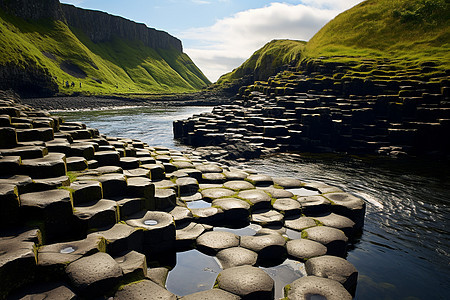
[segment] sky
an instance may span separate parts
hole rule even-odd
[[[308,41],[318,30],[337,15],[364,0],[295,0],[273,1],[251,0],[61,0],[62,3],[70,3],[82,8],[99,10],[145,24],[149,27],[165,31],[178,38],[182,41],[185,52],[211,81],[215,82],[222,75],[231,71],[239,66],[257,50],[273,39],[287,39]]]

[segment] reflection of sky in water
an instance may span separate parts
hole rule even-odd
[[[212,107],[198,107],[192,106],[190,107],[170,107],[166,108],[156,107],[144,107],[120,109],[76,111],[61,111],[54,114],[61,116],[68,121],[76,121],[85,123],[89,127],[99,129],[101,134],[110,136],[130,138],[140,140],[154,146],[164,146],[173,149],[186,149],[186,147],[173,140],[172,121],[185,119],[195,114],[199,114],[205,112],[211,112]]]
[[[307,275],[306,273],[305,266],[303,263],[290,259],[286,259],[282,264],[277,266],[268,268],[260,267],[262,269],[275,281],[275,299],[280,299],[284,297],[284,287],[299,278]]]
[[[166,284],[167,289],[178,296],[183,296],[194,293],[211,289],[214,285],[216,279],[218,275],[222,270],[214,257],[206,255],[196,250],[191,250],[184,252],[180,252],[176,254],[177,263],[174,269],[169,272]]]
[[[206,208],[207,208],[211,207],[211,203],[201,200],[197,200],[199,201],[195,201],[187,202],[187,207],[191,209]]]

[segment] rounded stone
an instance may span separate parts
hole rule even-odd
[[[294,240],[288,241],[286,246],[288,254],[293,257],[297,259],[304,260],[319,256],[325,255],[327,252],[327,248],[323,245],[317,242],[305,239],[298,239]]]
[[[348,193],[330,193],[323,196],[333,202],[332,210],[337,213],[345,216],[349,218],[354,221],[357,228],[361,228],[363,226],[364,220],[365,209],[366,205],[364,200],[352,195]]]
[[[175,190],[177,189],[177,185],[173,182],[170,180],[160,180],[158,181],[153,181],[154,184],[156,188],[163,189],[171,189]]]
[[[287,299],[292,300],[301,300],[310,299],[314,296],[329,300],[351,300],[352,296],[348,292],[340,283],[336,281],[331,279],[318,277],[314,276],[306,276],[300,278],[296,280],[290,284],[290,288],[287,293]]]
[[[318,226],[306,229],[303,231],[308,239],[321,243],[327,247],[327,254],[339,256],[343,257],[345,255],[348,238],[345,236],[344,232],[338,229],[330,227],[324,226]]]
[[[345,233],[347,237],[351,236],[353,232],[353,228],[355,224],[353,221],[346,217],[337,214],[331,213],[331,214],[324,216],[318,217],[314,217],[314,219],[320,222],[324,225],[330,227],[336,228],[341,230]]]
[[[219,251],[216,256],[221,264],[223,269],[227,269],[233,267],[244,265],[252,265],[256,264],[258,255],[255,252],[245,248],[239,247],[234,247]]]
[[[355,267],[351,263],[344,259],[339,257],[326,255],[309,259],[305,264],[305,268],[308,275],[320,277],[327,278],[337,281],[343,285],[351,294],[355,295],[358,273]]]
[[[313,218],[307,217],[303,217],[303,216],[298,218],[292,219],[285,219],[285,227],[295,230],[300,231],[304,230],[304,229],[312,227],[317,226],[317,225]]]
[[[201,193],[203,197],[206,201],[212,201],[219,198],[231,197],[232,196],[236,193],[235,192],[229,189],[221,188],[213,188],[209,189],[206,189],[201,191]]]
[[[201,193],[195,193],[195,194],[187,196],[183,195],[181,195],[181,200],[185,202],[189,202],[194,201],[202,200],[202,196]]]
[[[219,288],[244,298],[259,299],[268,299],[272,300],[274,295],[274,280],[265,272],[258,268],[250,266],[237,266],[239,267],[230,268],[223,271],[219,274],[216,280]]]
[[[142,168],[134,168],[136,169],[124,170],[124,175],[128,177],[126,178],[137,177],[141,177],[150,178],[150,172],[148,169]]]
[[[168,208],[173,207],[176,205],[176,194],[174,190],[172,189],[162,189],[156,188],[154,197],[155,201],[155,205],[157,209],[164,209]]]
[[[234,181],[229,181],[224,184],[225,187],[234,190],[247,190],[254,189],[255,187],[254,185],[247,181],[241,180],[232,180]]]
[[[262,225],[278,223],[282,223],[284,216],[280,213],[274,210],[270,210],[266,211],[254,211],[251,217],[251,221]]]
[[[321,213],[328,212],[331,208],[331,202],[325,198],[319,195],[314,196],[299,197],[297,201],[301,204],[303,213],[305,214],[314,213]]]
[[[293,199],[287,198],[283,198],[281,199],[277,199],[273,204],[273,208],[279,211],[286,212],[297,211],[301,209],[301,204],[297,201]]]
[[[233,294],[217,288],[213,288],[213,289],[205,291],[199,292],[181,297],[180,300],[237,300],[242,299],[238,296]]]
[[[290,198],[294,196],[295,195],[291,192],[283,189],[276,188],[272,188],[270,187],[268,188],[264,188],[264,189],[271,197],[276,199],[285,198]]]
[[[105,253],[100,252],[90,256],[82,258],[68,265],[66,269],[66,272],[72,284],[77,290],[81,294],[92,296],[97,295],[102,295],[111,289],[117,284],[119,279],[122,275],[122,270],[117,262],[109,255]]]
[[[211,231],[203,234],[197,238],[197,247],[201,250],[207,253],[216,253],[219,251],[227,248],[236,247],[239,245],[239,236],[229,232]]]
[[[246,179],[254,185],[259,187],[263,187],[272,185],[273,184],[273,180],[271,176],[259,174],[255,174],[253,175],[249,175]]]
[[[223,169],[218,166],[213,164],[204,164],[200,165],[196,165],[195,168],[203,173],[222,173]]]
[[[213,225],[215,225],[220,222],[223,221],[224,217],[224,213],[220,208],[212,207],[207,207],[203,208],[195,208],[191,209],[193,215],[197,222],[202,223]]]
[[[174,208],[169,211],[166,211],[172,215],[175,221],[177,226],[178,226],[178,223],[182,223],[193,218],[192,212],[187,208],[182,206],[175,206]]]
[[[176,238],[177,242],[182,241],[193,241],[197,239],[200,235],[204,233],[205,229],[203,225],[196,223],[192,222],[187,224],[187,226],[177,228],[176,233]]]
[[[243,170],[231,169],[233,170],[223,172],[227,179],[230,180],[243,180],[249,176],[249,173],[242,171]]]
[[[183,178],[178,178],[176,181],[177,187],[178,185],[180,195],[192,195],[198,192],[199,186],[198,182],[195,178],[189,177],[185,177]]]
[[[250,204],[240,199],[234,198],[221,198],[213,201],[212,204],[213,206],[217,206],[221,208],[222,210],[226,211],[230,210],[239,209],[249,210],[250,208]]]
[[[238,193],[238,197],[250,201],[253,205],[257,205],[261,207],[264,206],[270,207],[271,198],[270,197],[267,193],[262,190],[255,189],[253,190],[245,190]]]
[[[203,173],[202,176],[202,182],[207,183],[216,183],[216,184],[225,182],[225,176],[221,173]]]
[[[260,234],[253,236],[241,236],[241,247],[243,247],[256,252],[259,252],[264,249],[271,246],[279,246],[284,247],[286,243],[285,238],[279,234]]]
[[[142,300],[152,299],[167,300],[176,300],[177,298],[176,296],[157,284],[149,280],[144,280],[137,282],[122,286],[120,290],[115,293],[114,299],[119,300],[127,300],[131,299]]]
[[[299,188],[303,185],[301,181],[297,179],[286,177],[276,177],[278,178],[273,178],[274,185],[275,184],[276,184],[284,188]]]
[[[173,217],[169,213],[157,211],[147,211],[143,216],[141,212],[135,216],[133,216],[125,222],[129,225],[135,227],[142,228],[149,231],[161,229],[171,226],[173,226],[173,221],[174,223]]]

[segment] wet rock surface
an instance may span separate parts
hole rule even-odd
[[[29,295],[60,295],[66,297],[113,297],[119,299],[175,299],[182,296],[186,299],[274,299],[275,282],[262,268],[279,266],[286,258],[309,263],[307,278],[317,276],[333,278],[304,286],[294,283],[289,295],[293,300],[314,285],[318,293],[341,295],[341,282],[352,294],[356,283],[354,267],[345,260],[328,259],[330,254],[344,256],[355,229],[362,225],[365,205],[362,200],[327,184],[302,182],[294,178],[277,178],[224,164],[207,161],[194,151],[181,152],[161,147],[154,147],[133,139],[104,136],[80,122],[64,123],[61,119],[21,104],[17,99],[6,98],[0,102],[0,107],[12,108],[6,117],[0,117],[6,143],[0,145],[0,213],[2,217],[0,225],[0,299],[14,294]],[[216,258],[221,264],[217,279],[218,287],[186,295],[176,295],[167,290],[165,283],[169,272],[176,264],[176,252],[198,249],[202,255]],[[17,128],[11,125],[11,119],[20,116],[32,130],[35,123],[46,129],[35,135],[37,146],[17,150]],[[296,194],[303,187],[315,192],[313,196],[300,196]],[[31,288],[40,278],[51,285],[39,284],[40,290]],[[272,126],[267,132],[284,132],[281,127]],[[37,117],[51,120],[34,122]]]

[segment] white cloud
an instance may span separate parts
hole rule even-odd
[[[305,5],[312,7],[320,8],[324,8],[336,10],[340,10],[342,11],[350,8],[363,1],[364,0],[302,0],[301,2]]]
[[[199,5],[206,4],[211,4],[211,3],[210,1],[200,0],[193,0],[191,1],[195,4],[201,4]]]
[[[255,51],[273,39],[285,39],[308,40],[324,25],[342,10],[307,6],[301,4],[297,5],[282,3],[272,3],[266,7],[239,12],[231,17],[218,20],[213,26],[200,28],[193,28],[178,35],[187,46],[185,51],[194,61],[211,81],[216,81],[220,75],[228,72],[237,67]],[[333,2],[329,0],[318,0],[322,2]],[[196,44],[201,46],[188,46]]]

